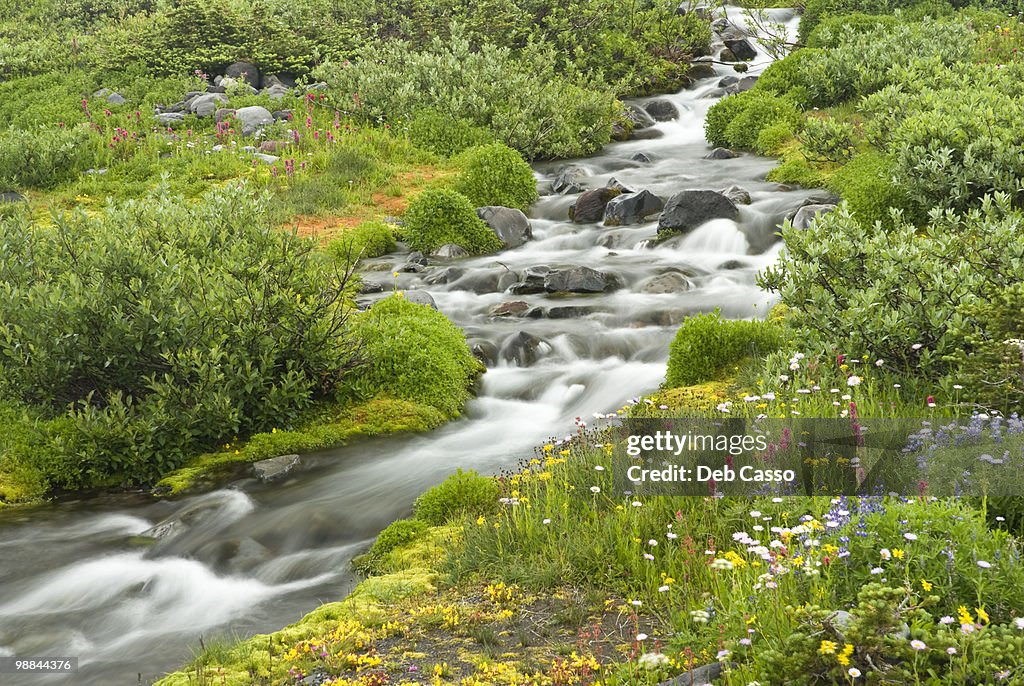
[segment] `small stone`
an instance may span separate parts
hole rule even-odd
[[[283,477],[290,473],[294,468],[300,464],[300,456],[296,454],[289,454],[263,460],[253,463],[252,468],[254,475],[261,481],[266,483]]]

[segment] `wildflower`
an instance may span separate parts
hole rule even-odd
[[[669,663],[669,658],[661,653],[644,653],[638,660],[638,664],[645,669],[653,670]]]
[[[670,586],[668,585],[663,585],[658,588],[658,592],[663,593],[664,593],[670,590]]]
[[[916,343],[911,346],[912,350],[916,351],[922,348],[923,344],[920,343]]]
[[[1015,627],[1019,630],[1024,630],[1024,618],[1019,617],[1014,619],[1014,623]]]
[[[938,620],[940,624],[945,625],[949,625],[954,623],[954,618],[947,615],[942,617]]]
[[[636,641],[641,642],[647,639],[648,638],[647,634],[643,633],[638,633],[636,636]]]
[[[707,611],[703,610],[694,610],[690,612],[690,616],[693,622],[701,624],[706,623],[710,620],[710,615]]]
[[[934,407],[937,405],[936,404],[934,396],[930,395],[929,395],[926,400],[928,407]]]
[[[974,621],[974,618],[966,607],[962,605],[958,609],[958,619],[961,624],[968,624],[973,625]]]
[[[542,522],[545,526],[546,525],[550,524],[552,520],[548,518],[546,518],[542,520]]]
[[[895,547],[892,551],[892,556],[896,559],[902,560],[904,557],[904,551]]]
[[[881,559],[887,561],[891,559],[891,553],[888,548],[884,548],[879,551]]]
[[[822,640],[818,649],[818,653],[822,655],[835,654],[838,644],[835,642],[828,640]]]
[[[884,366],[884,360],[880,359],[879,359],[875,361],[875,366],[880,368],[880,367]]]
[[[744,638],[739,640],[739,644],[745,646],[751,646],[752,644],[752,640],[748,638]]]
[[[728,650],[725,649],[718,651],[717,656],[716,656],[718,660],[722,660],[728,657],[732,653]]]
[[[723,571],[729,571],[734,568],[734,564],[730,561],[726,559],[722,558],[717,558],[713,560],[710,566],[713,569]]]
[[[952,656],[953,655],[957,654],[957,650],[955,647],[949,646],[951,647],[947,647],[946,652],[947,654]]]
[[[912,640],[910,644],[913,649],[917,651],[922,651],[927,649],[927,645],[923,641],[914,639],[916,640]]]
[[[924,591],[928,592],[932,590],[933,586],[931,583],[924,579],[921,579],[921,585]]]
[[[844,647],[841,653],[836,658],[838,663],[843,666],[849,666],[850,662],[850,657],[854,650],[854,646],[848,642]]]
[[[638,607],[642,606],[642,601],[636,600],[631,600],[630,603],[632,605]]]
[[[979,621],[987,625],[990,621],[990,617],[984,609],[979,607],[980,608],[975,608]]]
[[[606,469],[601,465],[595,465],[594,469],[597,471],[603,471]]]
[[[643,558],[647,560],[652,561],[655,559],[653,555],[649,553],[643,553]]]
[[[855,679],[861,676],[861,671],[855,667],[851,667],[847,672],[849,676]]]
[[[875,567],[870,570],[870,574],[874,575],[878,575],[883,573],[884,571],[883,569],[879,567]]]
[[[658,545],[658,541],[654,539],[649,539],[648,543],[649,546],[654,547]]]
[[[592,493],[596,494],[600,492],[600,487],[596,486],[592,486],[590,489]]]
[[[977,566],[983,569],[988,569],[992,566],[990,562],[983,560],[978,560],[976,564],[977,564]]]

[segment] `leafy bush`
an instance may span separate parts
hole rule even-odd
[[[620,107],[612,92],[577,86],[555,71],[556,57],[551,48],[534,47],[518,54],[509,49],[486,44],[474,50],[469,40],[458,29],[449,40],[436,37],[423,51],[414,51],[406,42],[396,41],[367,45],[353,62],[330,62],[315,70],[314,76],[329,83],[334,93],[346,94],[346,106],[351,93],[358,93],[363,113],[371,119],[407,119],[427,108],[447,113],[452,119],[488,129],[499,140],[530,158],[580,156],[596,151],[610,140],[612,124]]]
[[[780,294],[782,302],[791,308],[789,321],[810,350],[832,353],[840,331],[843,353],[881,359],[887,364],[932,379],[939,378],[954,368],[953,358],[964,345],[965,332],[987,330],[988,323],[977,315],[977,307],[995,297],[1005,284],[1024,280],[1024,246],[1019,239],[1022,218],[1010,210],[1009,201],[1004,195],[967,214],[936,214],[921,230],[903,220],[889,229],[857,221],[846,204],[801,231],[786,225],[781,231],[787,247],[778,265],[765,271],[760,280],[761,285]]]
[[[531,167],[517,152],[501,144],[493,144],[469,149],[459,157],[458,161],[461,171],[454,184],[455,190],[462,194],[476,207],[495,205],[517,208],[525,212],[537,198],[536,182]]]
[[[1012,282],[997,290],[988,300],[970,306],[967,313],[968,321],[983,322],[983,327],[965,327],[952,333],[963,337],[961,346],[952,354],[957,366],[955,377],[958,384],[970,389],[974,400],[986,407],[998,409],[1007,414],[1024,412],[1024,317],[1024,285]]]
[[[475,470],[464,471],[459,469],[440,484],[430,489],[417,498],[414,506],[416,518],[431,525],[441,525],[453,519],[476,515],[483,516],[497,511],[500,487],[494,478],[479,475]]]
[[[893,162],[891,158],[876,151],[869,151],[858,155],[832,175],[829,181],[829,188],[842,197],[847,203],[854,217],[863,224],[870,225],[877,221],[889,224],[891,208],[905,210],[908,204],[905,191],[893,180]]]
[[[354,228],[344,231],[340,237],[333,240],[328,244],[327,249],[332,255],[344,264],[351,264],[360,259],[377,257],[394,251],[396,247],[394,233],[391,226],[383,221],[376,220],[364,222]]]
[[[764,91],[752,90],[722,99],[710,109],[705,124],[705,136],[712,145],[754,150],[761,131],[768,127],[781,122],[787,124],[793,129],[798,128],[801,118],[799,111],[791,100]]]
[[[10,129],[0,135],[0,190],[11,190],[19,188],[51,188],[74,177],[88,166],[91,160],[92,151],[87,130],[77,127],[72,129],[56,128],[29,130]]]
[[[387,554],[395,549],[411,543],[421,536],[428,529],[428,524],[421,519],[403,519],[392,522],[380,533],[374,542],[369,552],[371,557],[379,557]]]
[[[426,109],[414,113],[408,124],[409,136],[413,143],[420,147],[446,157],[452,156],[477,145],[484,145],[493,141],[493,135],[485,129],[462,119],[456,119],[432,109]]]
[[[75,429],[61,439],[62,463],[52,478],[64,486],[97,483],[110,479],[146,482],[178,465],[197,450],[229,437],[288,424],[315,400],[336,390],[353,361],[344,303],[346,278],[319,258],[313,243],[274,229],[266,219],[267,202],[232,187],[210,195],[194,205],[160,195],[114,207],[95,218],[78,215],[56,218],[53,227],[32,225],[23,217],[0,221],[0,282],[0,365],[6,394],[27,404],[47,408],[54,417],[70,409]]]
[[[795,138],[794,130],[791,124],[785,121],[778,121],[762,129],[757,138],[755,145],[755,151],[764,155],[768,155],[777,154],[784,146]]]
[[[368,311],[360,315],[355,324],[355,332],[362,345],[361,352],[366,363],[355,371],[349,388],[364,400],[380,395],[402,400],[409,400],[436,408],[449,417],[456,417],[470,397],[469,386],[484,369],[470,352],[462,331],[442,314],[427,306],[414,303],[397,294],[378,302]]]
[[[766,321],[724,320],[716,312],[687,317],[680,327],[671,345],[665,385],[670,388],[694,385],[721,378],[731,366],[750,356],[763,355],[772,352],[782,344],[783,340],[780,327]]]
[[[837,162],[850,159],[854,153],[854,142],[856,131],[853,125],[847,122],[828,117],[808,117],[799,135],[799,139],[805,154],[811,161],[826,162]]]
[[[414,199],[403,217],[404,221],[403,238],[415,250],[429,253],[446,244],[457,244],[472,253],[485,254],[500,249],[501,242],[496,235],[477,215],[473,204],[462,194],[450,189],[437,188],[426,190]]]

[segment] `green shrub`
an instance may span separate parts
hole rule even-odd
[[[877,221],[887,224],[891,221],[890,216],[890,209],[906,210],[908,205],[904,189],[893,181],[893,162],[891,158],[876,151],[870,151],[858,155],[832,175],[828,183],[829,188],[846,201],[853,215],[860,223],[870,225]]]
[[[15,399],[73,419],[73,429],[61,439],[62,462],[52,476],[54,483],[75,486],[112,480],[146,482],[175,467],[197,451],[228,438],[288,424],[315,400],[335,391],[353,360],[348,336],[345,275],[321,258],[313,242],[278,230],[266,219],[268,202],[234,186],[209,195],[194,205],[162,194],[112,207],[94,218],[80,214],[55,218],[53,226],[34,225],[23,217],[0,221],[0,282],[0,366],[6,394]]]
[[[812,188],[822,186],[824,180],[821,172],[816,169],[801,155],[797,153],[786,157],[780,165],[769,172],[765,178],[770,181],[787,184],[795,184],[807,188]]]
[[[791,308],[789,321],[808,350],[832,353],[837,345],[844,354],[885,360],[886,365],[930,379],[941,378],[955,367],[954,360],[968,333],[989,330],[977,307],[992,300],[1004,285],[1024,280],[1024,244],[1019,239],[1023,219],[1010,209],[1009,199],[1004,196],[964,215],[937,214],[921,229],[904,221],[889,228],[857,221],[845,204],[833,212],[822,216],[807,229],[782,228],[786,248],[777,266],[765,270],[758,283],[780,294],[782,302]]]
[[[88,167],[92,157],[88,131],[77,127],[72,129],[54,128],[27,130],[12,129],[0,134],[0,190],[11,190],[19,188],[32,188],[47,189],[73,178]]]
[[[525,212],[537,198],[536,181],[531,168],[518,152],[501,144],[493,144],[469,149],[459,157],[458,162],[462,169],[454,184],[455,190],[462,194],[476,207],[495,205],[517,208]]]
[[[457,244],[474,254],[485,254],[500,249],[501,242],[496,235],[477,215],[473,204],[462,194],[450,189],[437,188],[424,191],[412,201],[404,216],[403,239],[415,250],[429,253],[446,244]]]
[[[553,47],[536,45],[518,52],[486,43],[475,50],[461,29],[456,29],[450,38],[435,37],[426,49],[416,51],[407,43],[393,40],[367,45],[353,62],[330,62],[315,70],[314,76],[329,83],[333,93],[344,94],[346,108],[353,93],[359,93],[361,112],[370,119],[406,120],[427,108],[442,112],[453,119],[488,129],[496,139],[524,154],[529,159],[541,157],[575,157],[597,151],[610,140],[612,125],[620,108],[612,91],[580,87],[556,71],[557,57]]]
[[[709,144],[716,147],[726,147],[730,146],[730,140],[726,133],[727,128],[736,117],[744,111],[748,100],[752,96],[746,93],[741,93],[722,98],[709,109],[704,123],[705,137]]]
[[[780,327],[766,321],[724,320],[716,312],[687,317],[679,329],[671,345],[665,386],[671,388],[694,385],[719,379],[728,372],[730,367],[750,356],[759,356],[772,352],[782,345],[783,339]]]
[[[344,264],[351,264],[360,259],[377,257],[396,250],[394,233],[392,226],[383,221],[376,220],[365,222],[349,230],[345,230],[341,236],[331,241],[327,247],[328,252]]]
[[[378,558],[389,553],[397,548],[404,546],[415,541],[425,533],[428,527],[427,523],[421,519],[403,519],[392,522],[380,533],[374,542],[369,552],[369,556]]]
[[[797,108],[791,100],[764,91],[752,90],[725,98],[710,109],[705,122],[705,136],[712,145],[750,150],[756,149],[758,137],[765,128],[781,122],[788,124],[793,130],[799,126],[801,116]]]
[[[463,406],[471,397],[470,386],[484,369],[469,350],[463,332],[442,314],[429,307],[408,301],[399,293],[380,301],[357,319],[355,329],[365,364],[355,371],[349,388],[364,400],[380,395],[416,402],[436,408],[449,417],[458,416]]]
[[[498,482],[493,478],[479,475],[475,470],[464,471],[459,469],[440,484],[432,488],[417,498],[414,506],[416,518],[431,525],[441,525],[451,520],[468,516],[484,516],[497,511],[500,488]]]
[[[493,142],[493,135],[485,129],[475,125],[464,119],[455,119],[433,109],[425,109],[414,113],[408,124],[409,138],[415,145],[443,156],[450,157],[472,147]]]
[[[810,161],[823,162],[837,162],[850,159],[853,155],[856,131],[853,125],[847,122],[828,117],[817,117],[811,116],[806,119],[799,135],[799,139],[804,153]]]
[[[764,155],[770,155],[777,154],[781,149],[795,138],[795,133],[791,124],[786,121],[779,121],[763,128],[758,135],[755,147],[755,151]]]

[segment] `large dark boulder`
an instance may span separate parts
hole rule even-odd
[[[738,209],[734,203],[722,194],[711,190],[688,190],[676,194],[669,199],[659,219],[658,238],[663,239],[674,235],[687,234],[708,221],[721,218],[736,219],[739,213]]]
[[[665,98],[661,98],[647,102],[645,108],[646,112],[656,121],[670,121],[678,118],[679,112],[675,104]]]
[[[499,206],[484,206],[476,209],[477,214],[508,248],[515,248],[522,245],[532,238],[532,228],[530,222],[522,211],[518,209]]]
[[[551,268],[545,265],[525,268],[519,275],[519,279],[506,289],[509,293],[516,294],[536,294],[545,292],[545,281],[548,275],[552,271]]]
[[[732,159],[740,156],[740,154],[734,151],[721,147],[717,147],[712,152],[705,156],[705,159],[714,160],[719,160]]]
[[[243,61],[239,61],[228,66],[225,70],[225,76],[238,80],[243,80],[250,86],[254,88],[259,88],[261,84],[261,75],[258,66],[250,62]]]
[[[695,62],[691,64],[687,74],[688,78],[695,81],[716,76],[715,69],[713,65],[707,62]]]
[[[18,192],[12,191],[0,192],[0,204],[23,203],[27,202],[26,198]]]
[[[610,200],[606,205],[603,220],[604,226],[615,226],[635,224],[641,222],[648,217],[661,211],[664,207],[664,201],[647,190],[634,193],[624,193]]]
[[[640,286],[640,292],[648,294],[667,294],[683,292],[690,290],[693,284],[682,272],[671,271],[651,277],[643,282]]]
[[[546,277],[544,283],[545,291],[552,293],[568,292],[573,293],[599,293],[612,290],[615,284],[613,280],[606,274],[585,266],[575,266],[550,272]]]
[[[735,56],[739,60],[753,60],[757,55],[757,51],[746,38],[734,38],[724,40],[726,46]]]
[[[575,223],[595,223],[601,221],[604,215],[605,208],[609,201],[621,193],[616,189],[602,188],[584,192],[580,194],[575,204],[570,207],[569,216]]]

